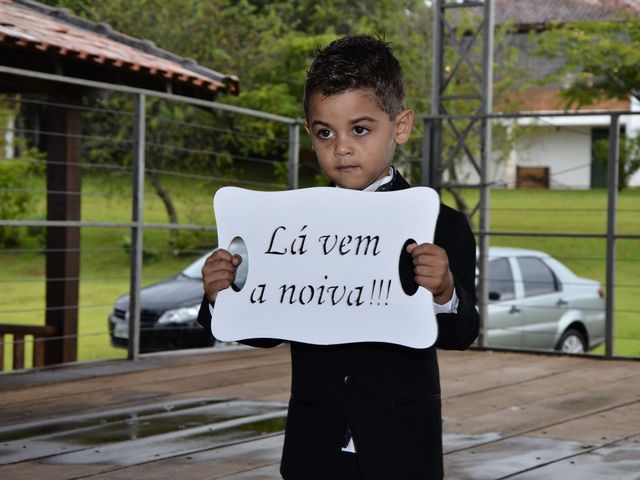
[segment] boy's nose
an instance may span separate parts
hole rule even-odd
[[[336,156],[343,157],[348,155],[352,155],[353,151],[351,147],[347,141],[343,140],[338,140],[335,144],[335,152]]]

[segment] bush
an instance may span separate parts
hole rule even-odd
[[[150,250],[143,248],[142,255],[142,259],[144,264],[148,264],[152,263],[156,261],[158,257],[158,253],[154,250]],[[132,253],[132,236],[128,234],[121,237],[120,244],[123,249],[129,257]]]
[[[34,166],[31,162],[15,161],[6,161],[0,162],[0,218],[7,220],[24,220],[35,213],[35,195],[28,190],[28,176],[34,173]],[[5,248],[21,246],[30,235],[37,237],[41,236],[40,230],[36,228],[25,228],[13,226],[0,226],[0,247]]]

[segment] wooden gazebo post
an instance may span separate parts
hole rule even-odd
[[[48,100],[54,105],[49,105],[47,109],[47,199],[47,221],[79,221],[81,217],[81,140],[81,111],[73,106],[80,105],[81,93],[80,89],[71,87],[55,93],[50,93]],[[50,364],[77,361],[78,304],[79,299],[80,247],[80,228],[76,226],[69,227],[51,227],[47,229],[46,242],[46,325],[56,327],[59,339],[48,341],[45,350],[45,364]]]
[[[47,93],[46,134],[47,167],[46,278],[46,301],[45,326],[26,328],[18,324],[0,324],[0,355],[2,350],[5,334],[14,336],[14,350],[20,358],[14,364],[23,365],[24,335],[34,337],[34,365],[63,363],[77,361],[80,256],[81,194],[81,114],[79,109],[83,95],[94,90],[135,93],[140,101],[148,91],[162,96],[205,101],[209,108],[220,92],[239,94],[238,77],[224,74],[197,64],[194,60],[182,57],[157,47],[151,42],[120,33],[103,23],[97,23],[72,15],[67,11],[32,1],[17,1],[0,0],[0,15],[2,26],[0,34],[0,93]],[[132,276],[132,324],[130,358],[137,358],[139,331],[136,322],[139,316],[140,265],[134,256],[141,253],[141,217],[144,169],[144,142],[136,141],[138,176],[134,178],[137,199],[134,209],[132,266],[135,272]],[[140,108],[139,126],[144,126],[144,109]],[[14,220],[0,219],[0,226],[14,224]],[[37,225],[41,222],[24,219],[25,225]]]

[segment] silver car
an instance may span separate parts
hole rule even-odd
[[[526,249],[491,247],[489,253],[489,296],[488,317],[486,328],[486,346],[560,351],[568,353],[583,353],[603,343],[605,321],[603,292],[599,282],[579,277],[559,261],[544,252]]]

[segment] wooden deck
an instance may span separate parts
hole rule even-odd
[[[216,349],[190,354],[145,357],[138,362],[112,361],[82,364],[0,375],[0,479],[30,479],[215,479],[238,480],[277,479],[290,372],[288,347],[268,350],[240,349]],[[483,351],[440,352],[443,394],[445,465],[448,479],[640,479],[640,362]]]

